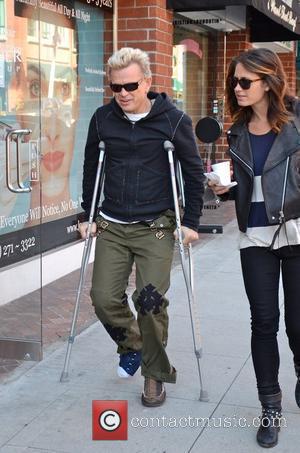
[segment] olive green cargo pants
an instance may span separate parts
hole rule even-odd
[[[174,246],[174,238],[173,233],[176,226],[175,217],[173,211],[168,210],[157,219],[150,223],[121,224],[107,221],[100,216],[96,219],[97,225],[97,233],[95,258],[92,282],[91,296],[96,315],[117,345],[119,354],[137,350],[142,350],[142,362],[141,369],[142,375],[166,382],[174,383],[176,379],[176,370],[170,363],[165,348],[167,344],[168,332],[168,316],[167,311],[168,301],[165,296],[170,284],[170,275]],[[127,301],[126,290],[134,262],[136,267],[136,288],[132,297],[137,314],[137,320],[132,312]]]

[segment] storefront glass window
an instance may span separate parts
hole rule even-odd
[[[5,4],[4,0],[0,0],[0,39],[3,39],[5,36]]]
[[[49,4],[41,2],[38,8],[19,0],[6,2],[0,0],[0,26],[7,31],[7,40],[0,40],[0,97],[1,145],[0,168],[1,174],[0,201],[0,240],[19,242],[24,235],[37,238],[42,237],[41,249],[45,251],[77,239],[76,227],[78,215],[81,211],[82,173],[85,143],[90,119],[96,109],[104,103],[104,36],[106,15],[111,18],[111,11],[107,12],[97,4],[91,6],[88,1],[62,0],[50,11]],[[18,129],[30,129],[31,133],[20,143],[22,181],[33,188],[31,192],[20,195],[10,192],[6,186],[5,149],[5,139],[7,127]],[[33,249],[21,255],[16,248],[14,256],[0,261],[3,266],[35,254]],[[40,223],[45,234],[39,235]],[[15,143],[11,143],[13,160]],[[5,17],[4,5],[8,6]]]
[[[201,117],[207,115],[207,51],[208,45],[206,36],[201,34],[177,28],[174,35],[173,58],[173,73],[172,77],[173,87],[173,101],[179,108],[187,112],[193,119],[197,120]]]

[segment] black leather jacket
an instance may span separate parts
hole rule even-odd
[[[293,120],[284,126],[276,138],[270,151],[263,170],[262,179],[262,187],[268,220],[270,224],[281,224],[286,221],[300,217],[300,121],[299,116],[295,116]],[[253,188],[254,175],[253,170],[253,162],[247,126],[244,124],[234,124],[227,133],[228,143],[230,147],[228,153],[232,159],[234,175],[233,178],[239,184],[230,190],[229,198],[235,199],[237,217],[239,228],[242,232],[246,232]]]
[[[180,162],[185,183],[185,209],[182,224],[197,231],[203,203],[204,179],[202,162],[198,151],[193,132],[191,119],[176,108],[167,95],[150,92],[148,96],[155,101],[148,115],[134,124],[129,120],[113,98],[110,103],[99,108],[92,117],[90,124],[85,151],[83,183],[83,198],[82,207],[85,212],[84,220],[88,218],[92,197],[99,155],[98,145],[100,140],[105,141],[105,162],[104,198],[101,208],[102,213],[126,222],[147,220],[156,218],[162,212],[168,209],[174,209],[169,163],[167,153],[164,149],[164,141],[169,140],[173,142],[176,155]]]

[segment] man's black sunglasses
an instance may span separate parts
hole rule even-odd
[[[232,77],[230,83],[232,88],[235,89],[238,84],[239,84],[242,89],[246,90],[250,89],[252,83],[263,79],[260,78],[254,79],[253,80],[243,77],[242,78]]]
[[[122,91],[123,87],[125,91],[130,92],[137,90],[139,86],[143,79],[142,79],[137,82],[134,82],[123,84],[124,85],[120,84],[110,83],[110,87],[112,91],[116,93],[120,93]]]

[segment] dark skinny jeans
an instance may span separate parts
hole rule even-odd
[[[278,378],[279,365],[280,361],[277,340],[277,334],[279,327],[279,282],[281,269],[284,294],[285,321],[286,331],[290,348],[293,354],[295,364],[300,365],[300,246],[292,246],[273,251],[263,247],[249,247],[241,250],[241,260],[245,289],[249,300],[251,313],[251,346],[252,356],[257,383],[258,393],[266,395],[279,393],[280,389]]]

